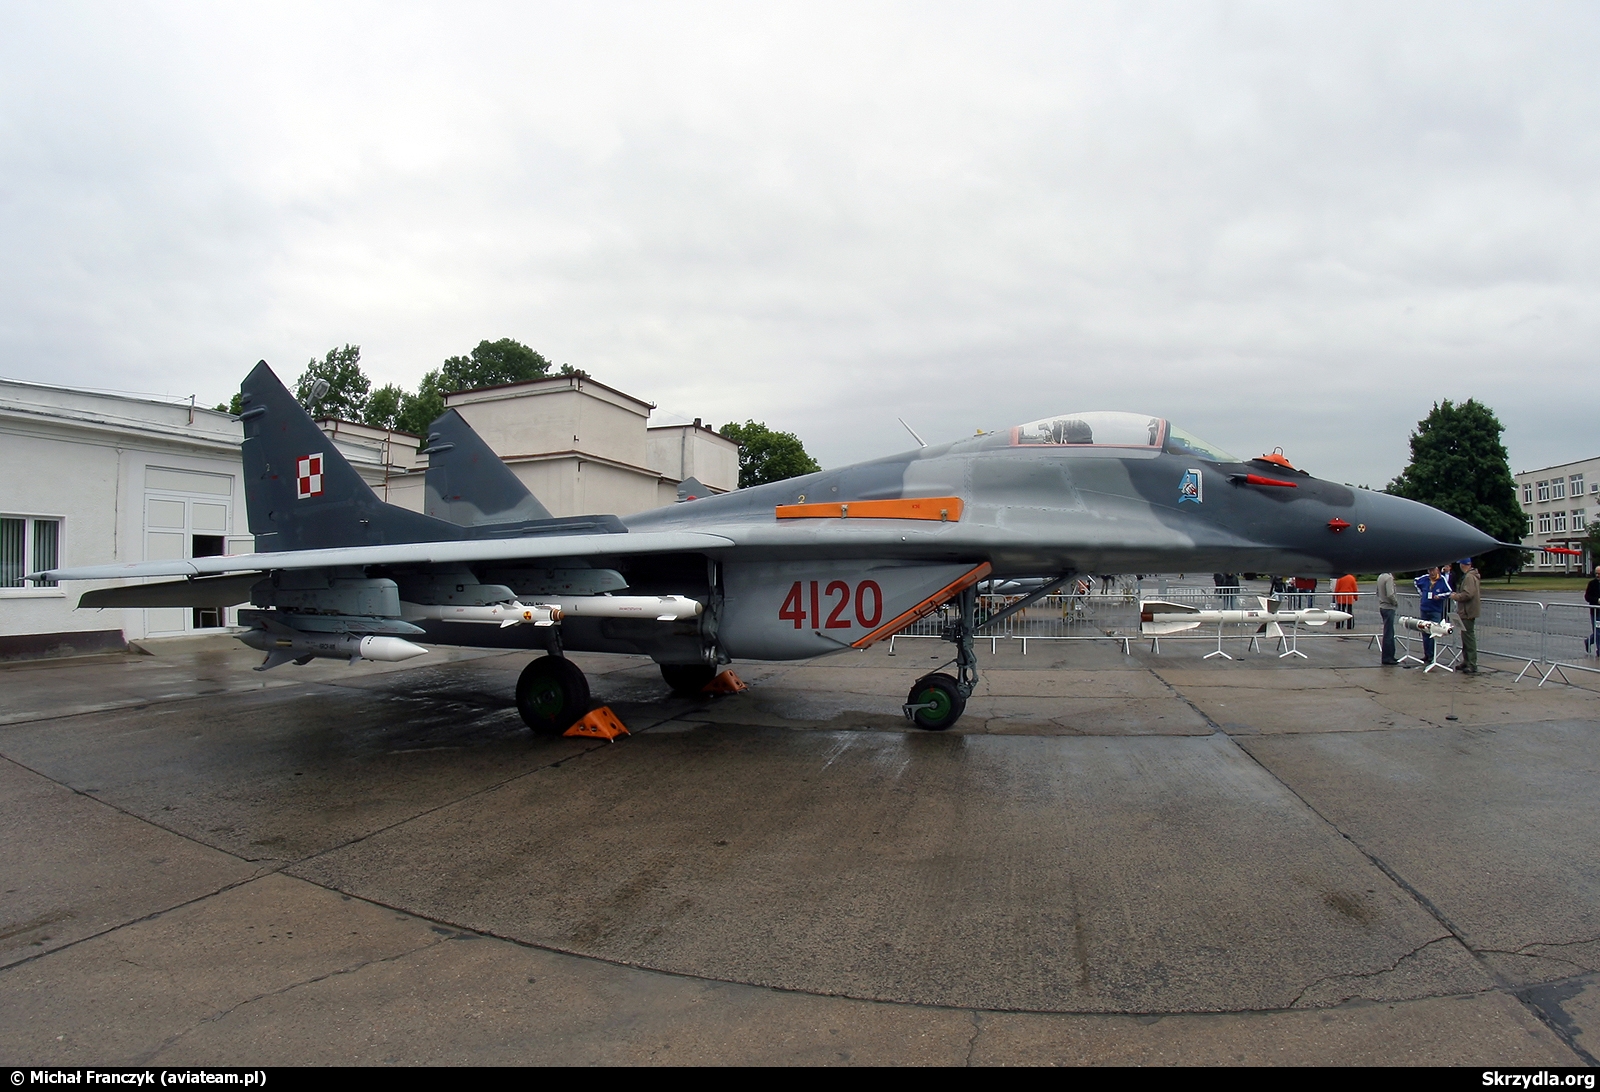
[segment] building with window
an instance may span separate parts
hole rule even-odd
[[[217,611],[165,610],[75,610],[77,595],[92,584],[64,588],[28,584],[24,574],[54,565],[85,565],[212,555],[252,548],[245,524],[240,457],[241,427],[232,416],[188,404],[0,379],[0,455],[9,471],[0,482],[0,658],[124,647],[125,639],[186,632],[226,624]]]
[[[1589,551],[1589,529],[1600,507],[1600,457],[1515,474],[1516,488],[1528,527],[1522,544],[1538,551],[1524,567],[1530,572],[1589,572],[1595,562]],[[1577,554],[1552,551],[1551,546],[1561,550],[1576,550]]]

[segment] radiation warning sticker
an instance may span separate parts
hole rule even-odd
[[[296,464],[297,498],[303,500],[323,494],[323,453],[317,453],[298,458]]]
[[[1203,499],[1201,470],[1194,468],[1190,468],[1185,471],[1180,482],[1179,491],[1179,503],[1185,502],[1202,503]]]

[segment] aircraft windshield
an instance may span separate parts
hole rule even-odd
[[[1218,447],[1180,429],[1163,419],[1140,414],[1106,411],[1092,411],[1061,415],[1018,426],[1012,430],[1012,442],[1017,445],[1036,446],[1065,446],[1126,447],[1164,450],[1170,454],[1185,455],[1213,462],[1236,463],[1241,461]]]
[[[1161,446],[1166,424],[1165,420],[1144,415],[1121,412],[1094,411],[1062,415],[1018,426],[1013,431],[1013,443],[1020,445],[1082,445],[1154,448]]]
[[[1227,463],[1236,463],[1242,461],[1217,447],[1174,426],[1169,426],[1165,448],[1169,453],[1191,455],[1207,461]]]

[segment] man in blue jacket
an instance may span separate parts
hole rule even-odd
[[[1414,582],[1419,594],[1421,619],[1425,621],[1442,621],[1444,616],[1444,605],[1451,593],[1449,584],[1442,578],[1440,566],[1431,566],[1427,573],[1417,577]],[[1431,665],[1435,660],[1435,643],[1432,636],[1423,634],[1424,662]]]

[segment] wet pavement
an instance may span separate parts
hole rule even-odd
[[[1477,678],[1380,667],[1365,638],[1301,641],[1309,660],[1201,660],[1214,644],[1163,640],[1160,656],[1106,642],[1004,642],[979,656],[984,679],[954,731],[912,731],[898,711],[911,679],[942,664],[948,646],[924,639],[798,664],[737,665],[751,690],[721,699],[672,698],[651,663],[623,656],[573,656],[634,735],[617,743],[530,737],[510,703],[525,655],[436,650],[420,665],[316,663],[255,674],[259,654],[217,638],[151,643],[153,653],[0,666],[0,1049],[29,1063],[476,1063],[1039,1064],[1138,1063],[1585,1064],[1600,1051],[1599,692],[1489,671]]]

